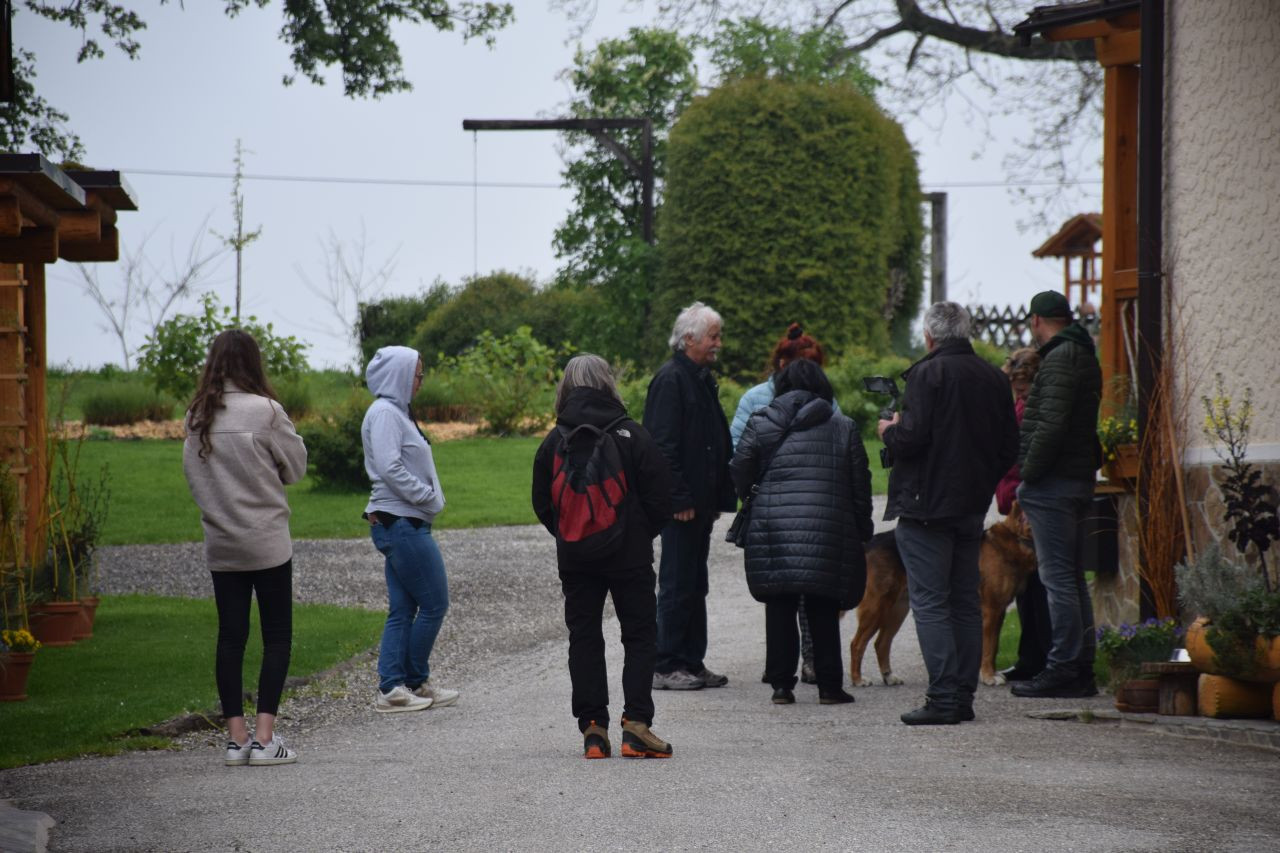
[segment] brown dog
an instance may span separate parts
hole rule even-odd
[[[867,581],[864,596],[857,610],[857,629],[850,643],[850,675],[852,686],[871,686],[872,680],[862,677],[861,664],[867,646],[874,636],[876,655],[884,685],[898,685],[904,682],[891,672],[890,647],[909,610],[906,574],[892,531],[875,535],[866,547]],[[1034,551],[1027,543],[1029,533],[1025,518],[1016,502],[1008,516],[984,531],[979,556],[983,644],[980,677],[984,684],[993,685],[1003,683],[994,666],[999,637],[1007,607],[1036,567]]]

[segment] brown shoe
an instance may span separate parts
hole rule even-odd
[[[623,731],[622,756],[629,758],[670,758],[673,753],[673,746],[655,735],[645,723],[629,721],[624,718],[622,724]]]
[[[584,740],[584,757],[588,759],[596,759],[607,758],[611,756],[611,745],[608,738],[607,730],[592,721],[583,732]]]

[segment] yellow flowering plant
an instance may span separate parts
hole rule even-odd
[[[31,653],[41,648],[41,643],[27,630],[23,629],[9,630],[0,631],[0,644],[5,652],[24,653]]]
[[[1116,447],[1125,444],[1136,444],[1138,437],[1138,426],[1136,418],[1121,416],[1109,416],[1102,419],[1098,426],[1098,439],[1103,451],[1105,460],[1113,462],[1116,458]]]

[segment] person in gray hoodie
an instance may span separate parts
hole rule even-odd
[[[444,508],[445,498],[436,471],[431,447],[410,412],[410,402],[420,387],[424,368],[416,350],[400,345],[379,348],[365,370],[368,388],[376,398],[365,414],[361,429],[365,466],[373,488],[363,516],[369,521],[374,546],[384,555],[389,608],[381,643],[378,667],[379,685],[374,710],[385,713],[422,710],[454,704],[458,692],[428,684],[430,654],[448,607],[448,586],[444,563],[431,533],[433,518]]]
[[[229,735],[225,765],[267,765],[293,763],[297,756],[273,730],[290,659],[292,630],[292,548],[285,485],[299,481],[306,473],[307,450],[266,379],[257,342],[241,329],[223,331],[214,339],[196,392],[186,416],[183,468],[192,495],[201,513],[207,566],[211,572],[218,618],[215,676]],[[242,666],[248,636],[251,600],[257,594],[263,644],[254,736],[250,738],[243,709]]]

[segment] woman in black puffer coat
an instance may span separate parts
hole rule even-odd
[[[747,530],[746,579],[752,596],[766,605],[766,677],[774,689],[773,703],[793,704],[799,650],[796,611],[802,598],[810,621],[820,704],[852,703],[853,697],[842,689],[843,670],[838,619],[840,611],[854,608],[862,599],[866,575],[863,545],[873,534],[870,475],[866,451],[854,421],[832,411],[832,387],[819,365],[803,359],[791,363],[775,378],[776,396],[769,406],[751,415],[729,467],[738,495],[745,499],[755,488]]]

